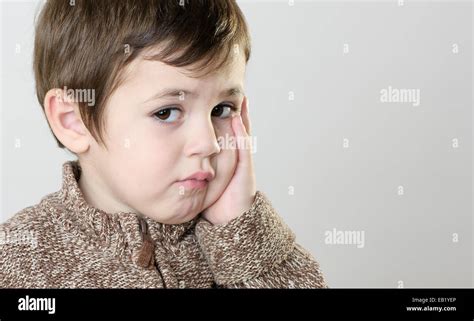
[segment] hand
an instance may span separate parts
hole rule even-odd
[[[202,216],[214,225],[222,225],[227,223],[250,209],[254,201],[256,194],[256,180],[254,170],[252,155],[252,149],[250,133],[250,121],[248,109],[248,100],[245,96],[242,103],[242,108],[241,115],[237,115],[232,118],[232,126],[236,142],[237,153],[238,157],[237,164],[234,174],[226,188],[218,200],[202,212]]]

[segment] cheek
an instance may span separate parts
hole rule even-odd
[[[160,194],[165,192],[176,178],[175,175],[175,166],[180,152],[178,144],[171,144],[169,137],[157,134],[148,128],[141,128],[137,130],[124,133],[115,137],[115,141],[112,143],[108,157],[115,166],[114,171],[129,195],[139,198],[142,202],[145,198],[155,198]]]
[[[212,166],[216,172],[216,176],[214,180],[210,185],[214,184],[216,188],[222,192],[230,181],[235,171],[238,159],[237,156],[237,150],[233,147],[230,138],[234,136],[231,126],[230,122],[224,122],[216,127],[216,132],[221,148],[221,152],[211,160]]]
[[[228,183],[230,180],[235,170],[237,163],[237,151],[234,149],[223,149],[220,154],[216,158],[216,162],[217,168],[219,172],[218,174],[221,178],[221,179]]]
[[[223,149],[220,154],[215,157],[212,162],[212,167],[216,170],[216,175],[213,181],[209,185],[204,204],[205,208],[212,204],[220,197],[231,180],[235,171],[237,163],[237,151],[233,149]]]

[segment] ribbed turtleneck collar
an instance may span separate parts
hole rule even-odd
[[[124,240],[131,245],[141,246],[142,242],[142,238],[140,226],[140,217],[145,220],[151,237],[155,242],[172,243],[177,243],[183,236],[197,221],[197,217],[190,221],[179,224],[163,224],[137,213],[118,212],[114,213],[108,213],[98,208],[93,207],[86,202],[83,194],[79,187],[78,183],[81,173],[81,167],[77,160],[65,162],[63,166],[62,187],[59,194],[62,201],[68,210],[67,219],[69,225],[74,225],[80,229],[82,233],[94,243],[105,245],[115,242]]]

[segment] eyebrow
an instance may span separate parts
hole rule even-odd
[[[195,97],[199,96],[199,94],[190,90],[174,88],[165,88],[156,93],[148,99],[144,101],[144,103],[158,99],[171,98],[179,98],[181,95]],[[227,98],[231,97],[244,96],[244,92],[240,86],[224,89],[219,95],[219,98]]]

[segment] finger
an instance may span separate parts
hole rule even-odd
[[[245,126],[244,126],[242,117],[239,115],[235,115],[232,120],[232,124],[235,136],[236,142],[236,146],[238,150],[239,163],[243,163],[241,165],[247,166],[251,164],[251,152],[252,148],[251,143],[250,136],[247,134]]]
[[[242,103],[242,111],[241,113],[244,125],[246,129],[247,134],[250,135],[251,135],[251,124],[249,114],[249,101],[247,96],[245,96]]]

